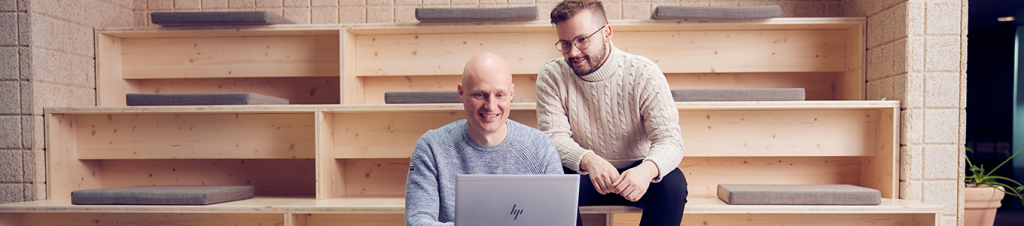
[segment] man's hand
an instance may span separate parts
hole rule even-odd
[[[614,187],[615,192],[631,202],[635,202],[642,198],[652,181],[658,174],[657,166],[653,162],[645,161],[637,166],[628,170],[624,171],[619,179],[612,184]]]
[[[615,192],[615,188],[612,182],[619,180],[620,175],[617,169],[606,160],[591,152],[583,156],[580,167],[588,172],[591,180],[597,192],[603,195]]]

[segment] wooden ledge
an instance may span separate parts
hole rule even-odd
[[[294,205],[315,200],[314,198],[276,197],[258,197],[251,199],[207,205],[75,205],[71,204],[71,199],[57,199],[14,203],[0,204],[0,212],[11,213],[126,213],[288,213]]]
[[[68,212],[89,213],[256,213],[335,214],[404,214],[404,198],[396,197],[372,198],[340,198],[317,200],[310,198],[284,198],[258,197],[253,199],[202,206],[144,205],[72,205],[69,199],[48,200],[5,204],[0,205],[0,212],[19,213],[64,213]],[[714,197],[690,197],[685,209],[685,214],[893,214],[942,213],[942,206],[898,199],[882,199],[881,205],[729,205]],[[582,214],[641,213],[643,209],[626,206],[584,206],[579,208]]]
[[[464,107],[460,104],[342,104],[340,105],[232,105],[210,106],[143,106],[121,107],[52,107],[44,108],[45,114],[77,114],[81,115],[96,114],[156,114],[199,113],[312,113],[318,111],[331,113],[352,112],[395,112],[462,111]],[[675,102],[678,110],[830,110],[900,108],[902,104],[898,101],[737,101],[733,102]],[[511,103],[511,110],[517,111],[536,110],[536,103]]]

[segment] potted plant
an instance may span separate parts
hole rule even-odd
[[[987,171],[980,165],[976,166],[971,163],[969,158],[965,158],[970,175],[965,177],[965,188],[964,225],[992,226],[994,221],[996,209],[1001,206],[1001,201],[1005,194],[1021,198],[1024,185],[1007,177],[992,175],[997,169],[1007,163],[1021,151],[1024,146],[1008,158],[991,170]],[[966,151],[973,152],[969,147]],[[1024,199],[1021,199],[1023,205]]]

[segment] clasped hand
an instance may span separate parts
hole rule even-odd
[[[610,193],[618,194],[631,202],[635,202],[642,198],[651,182],[657,174],[657,169],[652,162],[646,161],[639,165],[625,171],[620,174],[617,169],[606,160],[592,153],[587,153],[581,162],[581,167],[589,172],[590,178],[597,192],[603,195]]]

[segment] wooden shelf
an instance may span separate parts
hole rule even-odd
[[[426,131],[465,118],[462,104],[383,104],[385,91],[452,91],[460,81],[464,62],[481,51],[496,52],[510,64],[517,93],[526,103],[512,103],[510,118],[526,125],[537,127],[535,80],[542,64],[561,55],[553,49],[555,30],[547,21],[482,23],[432,23],[108,28],[96,30],[97,107],[56,107],[44,109],[47,130],[47,201],[0,204],[0,225],[72,225],[143,222],[172,225],[200,222],[207,224],[233,223],[296,226],[331,224],[374,225],[403,225],[405,177],[413,144]],[[937,225],[943,207],[898,199],[900,102],[865,100],[864,18],[777,18],[762,20],[611,20],[617,48],[647,57],[659,65],[673,89],[805,88],[807,101],[726,102],[677,102],[686,153],[679,167],[687,174],[689,195],[684,225],[713,224],[738,225],[780,222],[815,225],[851,222],[878,225]],[[155,184],[256,185],[256,199],[201,206],[71,205],[69,198],[73,190]],[[881,190],[882,206],[763,205],[728,205],[715,198],[718,183],[771,184],[850,184]],[[126,93],[218,93],[250,92],[286,98],[292,105],[125,107]],[[636,225],[639,209],[619,206],[582,206],[584,222],[611,225]]]

